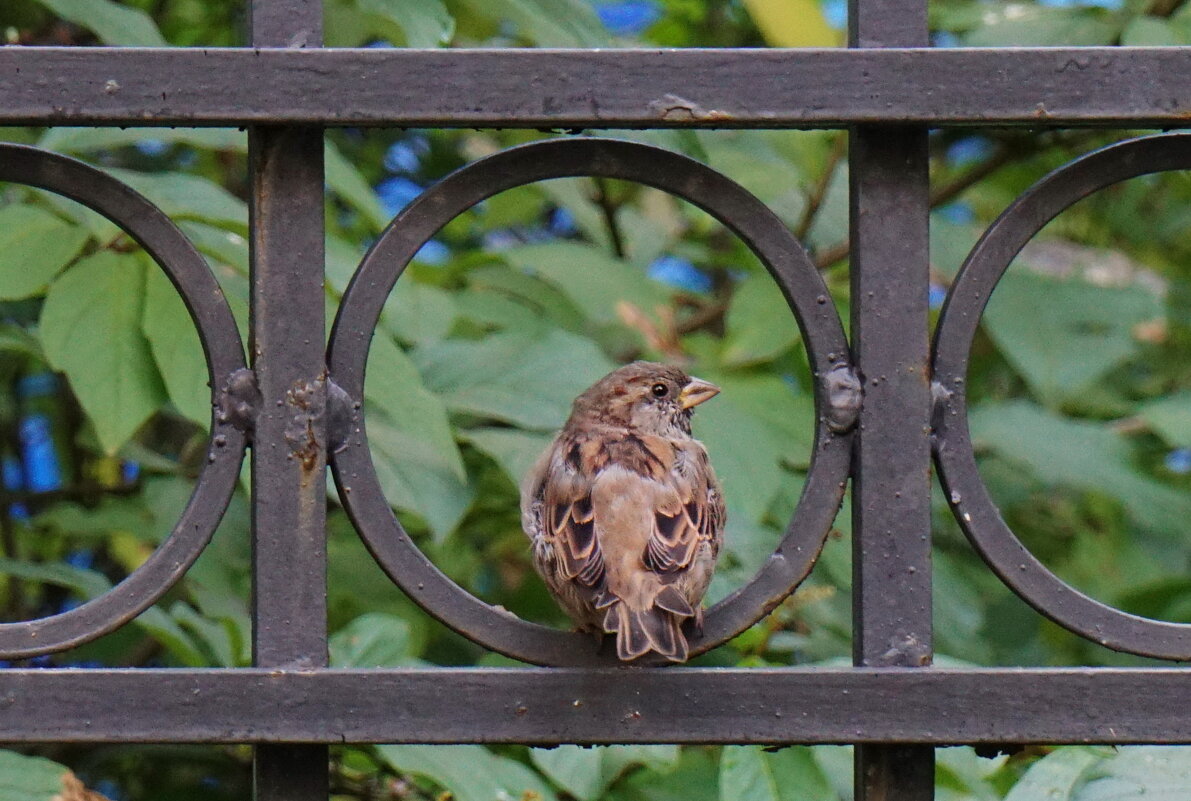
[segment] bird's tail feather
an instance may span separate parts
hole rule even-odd
[[[618,658],[624,661],[630,661],[652,651],[674,662],[684,662],[688,657],[688,644],[681,627],[684,620],[695,615],[694,610],[673,587],[667,586],[655,598],[651,606],[644,609],[630,607],[624,600],[616,599],[606,610],[602,628],[608,633],[616,633]]]

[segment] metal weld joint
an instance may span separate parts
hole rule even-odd
[[[216,418],[219,423],[228,424],[250,436],[255,428],[256,417],[260,410],[261,398],[254,372],[247,368],[240,368],[229,375],[220,391],[216,408]]]
[[[822,383],[825,411],[825,419],[829,429],[836,433],[846,433],[856,426],[862,402],[863,394],[861,382],[857,373],[850,365],[841,363],[829,370],[824,377]]]
[[[326,403],[328,448],[331,453],[338,453],[346,448],[351,434],[360,427],[358,421],[361,404],[353,399],[348,392],[335,383],[332,379],[328,378]]]

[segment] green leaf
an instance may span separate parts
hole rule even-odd
[[[324,150],[325,178],[328,186],[344,201],[353,207],[369,221],[375,232],[378,232],[388,224],[390,219],[376,194],[358,169],[344,157],[334,143],[326,139]],[[418,2],[433,2],[436,0],[418,0]]]
[[[383,334],[374,336],[370,347],[365,384],[365,396],[370,422],[377,411],[392,426],[421,439],[441,454],[453,474],[461,481],[466,479],[465,468],[454,437],[444,402],[427,388],[420,374],[408,355]]]
[[[772,360],[794,345],[800,336],[796,321],[778,286],[768,274],[753,274],[746,278],[737,288],[732,298],[725,320],[725,334],[721,359],[725,366],[744,366]]]
[[[719,784],[721,801],[836,801],[836,796],[812,757],[811,750],[804,746],[796,746],[769,753],[756,746],[725,746],[721,755]]]
[[[217,184],[207,179],[192,175],[172,172],[148,173],[125,169],[109,168],[106,171],[128,184],[149,199],[176,222],[183,220],[199,220],[242,232],[247,232],[248,209],[245,203]]]
[[[705,444],[730,505],[737,506],[754,522],[762,522],[787,475],[782,469],[783,465],[804,465],[808,463],[813,441],[814,423],[812,400],[773,375],[740,376],[709,374],[701,376],[721,385],[721,394],[698,408],[693,417],[693,434]]]
[[[0,557],[0,573],[29,581],[45,582],[70,589],[81,599],[89,600],[102,594],[111,588],[111,583],[104,575],[96,571],[78,568],[62,563],[37,563]],[[185,665],[195,667],[206,665],[206,659],[172,618],[156,606],[151,606],[134,619],[134,624],[143,629],[164,645]]]
[[[1057,7],[1028,5],[1021,2],[1004,2],[992,5],[981,14],[981,24],[964,38],[964,45],[971,47],[1017,46],[1090,46],[1111,44],[1120,32],[1120,18],[1103,10],[1080,7]]]
[[[1010,271],[1000,282],[983,317],[985,328],[1001,350],[1041,400],[1051,406],[1082,391],[1090,383],[1136,353],[1139,346],[1132,332],[1137,325],[1164,316],[1163,304],[1152,292],[1138,285],[1116,288],[1096,286],[1080,278],[1060,279],[1034,273]]]
[[[574,745],[563,745],[552,749],[531,748],[530,753],[532,763],[562,789],[581,801],[593,801],[598,798],[604,788],[601,771],[602,765],[602,754],[599,748],[585,748]]]
[[[146,289],[142,327],[171,401],[184,416],[205,428],[211,423],[212,403],[207,366],[196,328],[178,292],[160,269],[150,268],[146,276]]]
[[[143,47],[164,47],[168,44],[148,14],[141,10],[108,0],[36,0],[60,18],[90,30],[103,42],[108,45]]]
[[[676,764],[666,767],[649,765],[653,769],[637,771],[628,775],[614,786],[609,794],[609,801],[718,801],[718,772],[716,763],[713,759],[714,749],[688,746],[675,750]]]
[[[440,288],[414,280],[411,276],[407,275],[404,280],[399,281],[385,303],[381,323],[386,329],[403,341],[411,343],[431,342],[443,339],[450,333],[458,313],[455,302],[451,294]]]
[[[617,305],[627,301],[650,314],[656,306],[667,303],[667,293],[661,285],[649,278],[643,269],[615,258],[591,245],[574,242],[555,242],[514,247],[500,254],[513,267],[538,276],[564,293],[587,318],[598,323],[611,323],[618,320]]]
[[[534,773],[518,762],[495,755],[480,745],[382,745],[377,747],[378,755],[397,771],[427,778],[450,792],[456,801],[506,801],[536,797],[542,801],[555,801],[556,796]]]
[[[372,668],[410,666],[417,663],[410,651],[411,646],[410,627],[407,621],[392,614],[380,613],[369,613],[360,616],[329,638],[330,664],[337,668]]]
[[[1136,746],[1122,748],[1102,760],[1086,777],[1086,781],[1073,797],[1073,801],[1179,801],[1185,801],[1191,784],[1191,754],[1185,746]]]
[[[1126,46],[1179,46],[1191,44],[1181,26],[1171,24],[1168,20],[1150,16],[1140,16],[1130,20],[1121,35],[1121,45]]]
[[[1087,772],[1103,755],[1097,750],[1088,747],[1059,747],[1033,764],[1005,797],[1004,801],[1073,801],[1075,789]]]
[[[15,300],[34,296],[42,293],[53,278],[81,252],[89,237],[85,229],[72,224],[41,208],[23,204],[13,204],[0,208],[0,300]]]
[[[1177,447],[1191,447],[1191,392],[1186,391],[1147,403],[1139,411],[1139,416],[1157,433],[1171,445]]]
[[[38,147],[65,153],[85,153],[131,146],[147,141],[174,144],[184,144],[203,149],[247,152],[247,133],[243,130],[228,128],[120,128],[54,127],[46,130],[38,142]]]
[[[41,757],[27,756],[6,750],[0,750],[0,801],[59,801],[62,797],[68,781],[74,780],[73,774],[64,766]]]
[[[540,47],[599,47],[611,44],[611,38],[591,6],[581,0],[463,0],[463,4],[475,15],[513,24],[527,40]]]
[[[519,429],[498,427],[479,427],[465,430],[462,435],[466,440],[491,457],[498,463],[512,481],[515,486],[519,486],[524,477],[552,440],[552,435],[540,433],[523,431]]]
[[[66,374],[75,393],[94,426],[103,449],[113,455],[165,400],[165,393],[141,328],[145,291],[145,261],[134,255],[103,251],[79,262],[51,286],[41,313],[40,334],[47,357],[55,368]]]
[[[363,11],[373,13],[388,18],[400,26],[405,35],[405,46],[413,48],[432,48],[449,43],[454,33],[455,25],[454,19],[440,0],[357,0],[359,8]]]
[[[369,439],[378,476],[390,504],[414,511],[423,517],[433,532],[436,541],[442,541],[455,529],[473,500],[474,490],[454,474],[449,458],[420,437],[379,420],[368,424]]]
[[[591,340],[554,329],[540,335],[496,334],[479,341],[447,340],[416,348],[411,354],[429,388],[440,395],[452,411],[498,420],[537,430],[552,430],[560,427],[569,414],[572,399],[612,369],[612,365]]]
[[[1109,426],[1059,417],[1025,400],[1002,403],[985,403],[972,411],[970,424],[976,447],[992,449],[1012,461],[1029,468],[1040,482],[1097,491],[1119,499],[1135,522],[1147,529],[1170,536],[1181,536],[1187,520],[1191,518],[1191,496],[1154,480],[1135,470],[1129,443]]]

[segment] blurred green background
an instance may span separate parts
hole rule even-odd
[[[811,384],[798,330],[774,283],[742,244],[699,210],[660,192],[614,181],[573,179],[524,187],[495,197],[450,223],[422,251],[394,291],[373,341],[366,404],[375,464],[397,515],[439,567],[472,593],[532,620],[567,625],[530,568],[517,510],[517,481],[566,416],[571,398],[614,365],[639,357],[677,362],[726,390],[694,418],[723,481],[731,518],[711,601],[746,582],[775,545],[798,499],[812,438]],[[1183,173],[1130,180],[1085,200],[1048,226],[1020,256],[994,295],[972,355],[971,420],[982,473],[1005,518],[1031,550],[1066,581],[1106,603],[1145,616],[1191,623],[1191,237],[1191,183]],[[101,592],[142,562],[175,521],[204,459],[209,400],[200,348],[184,308],[162,273],[116,227],[68,201],[17,185],[0,186],[0,450],[5,470],[0,506],[0,604],[6,621],[54,614]],[[852,798],[848,748],[639,747],[573,748],[380,746],[333,750],[334,797],[352,799],[699,801],[827,801]],[[839,46],[846,4],[834,0],[326,0],[327,45],[446,47]],[[226,129],[8,129],[0,137],[74,156],[104,168],[160,204],[206,255],[244,331],[247,305],[246,134]],[[764,200],[809,247],[847,321],[847,144],[841,132],[819,131],[593,132],[673,148],[726,173]],[[362,254],[395,213],[445,173],[505,146],[563,133],[336,129],[327,133],[327,321]],[[91,644],[16,666],[240,666],[250,664],[248,510],[245,481],[212,544],[177,588],[133,623]],[[955,272],[982,229],[1034,180],[1080,154],[1140,131],[964,130],[932,133],[932,307],[937,312]],[[1047,622],[1006,590],[971,550],[936,490],[934,572],[937,663],[949,665],[1160,665],[1104,650]],[[943,801],[1184,798],[1191,783],[1191,757],[1181,748],[1040,747],[987,759],[966,748],[939,749],[938,796]],[[250,750],[240,747],[61,746],[0,753],[0,801],[49,801],[69,770],[109,799],[248,799]],[[367,555],[331,492],[329,518],[331,659],[335,666],[510,665],[435,624],[393,587]],[[934,0],[930,15],[934,45],[1191,44],[1191,5],[1178,0],[1099,0],[1095,3]],[[17,0],[0,7],[0,30],[11,45],[243,45],[243,6],[228,0]],[[850,654],[850,521],[846,504],[813,575],[774,615],[696,663],[705,665],[843,664]]]

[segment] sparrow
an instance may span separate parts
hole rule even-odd
[[[555,599],[581,630],[615,635],[618,658],[627,662],[652,652],[677,663],[688,659],[688,643],[682,627],[688,620],[701,632],[703,616],[701,602],[712,576],[721,546],[726,515],[721,490],[704,446],[690,433],[693,408],[718,394],[720,388],[670,365],[638,361],[609,373],[576,398],[568,421],[528,474],[521,488],[522,525],[532,544],[532,561]]]

